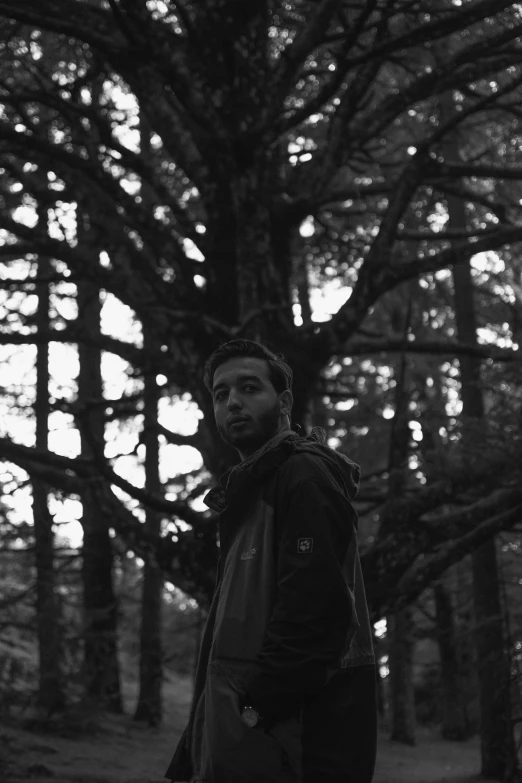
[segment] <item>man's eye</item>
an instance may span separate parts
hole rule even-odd
[[[225,393],[224,391],[221,391],[216,393],[214,398],[215,398],[216,401],[221,399],[224,397]]]
[[[248,390],[255,391],[257,390],[257,387],[251,384],[248,384],[243,387],[244,390]]]

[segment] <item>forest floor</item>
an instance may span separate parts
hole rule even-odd
[[[0,773],[0,783],[48,783],[54,779],[59,783],[166,783],[163,774],[170,761],[176,742],[184,727],[191,698],[191,681],[171,674],[164,689],[165,719],[162,729],[149,729],[135,723],[129,714],[119,717],[106,717],[102,720],[90,721],[86,715],[70,715],[66,724],[55,725],[52,730],[29,730],[12,721],[0,725],[0,755],[9,762]],[[408,747],[391,742],[384,735],[380,737],[377,768],[373,783],[477,783],[480,763],[477,739],[458,744],[440,740],[433,731],[420,730],[417,746]],[[136,687],[127,682],[124,692],[126,710],[130,713],[136,697]]]

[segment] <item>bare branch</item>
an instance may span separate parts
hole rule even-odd
[[[413,602],[433,581],[444,573],[450,566],[459,561],[493,536],[503,530],[508,530],[521,521],[522,517],[522,503],[519,492],[519,503],[514,502],[510,508],[481,522],[475,521],[473,528],[457,538],[448,538],[438,549],[434,554],[428,555],[422,554],[398,581],[388,603],[388,609],[392,608],[395,611]]]
[[[158,433],[164,436],[168,443],[175,445],[186,446],[191,446],[197,449],[201,445],[200,440],[201,440],[197,432],[192,435],[183,435],[173,432],[162,425],[158,423],[157,428]]]
[[[494,345],[467,345],[456,341],[440,340],[412,340],[405,343],[402,337],[392,338],[376,341],[365,341],[355,340],[346,344],[345,353],[350,356],[380,353],[385,352],[396,352],[417,353],[453,356],[473,356],[478,358],[491,359],[495,361],[521,361],[522,351],[498,348]]]
[[[494,225],[484,230],[464,229],[447,229],[442,232],[436,232],[428,228],[421,230],[416,230],[404,229],[397,232],[396,237],[397,240],[417,241],[446,242],[456,239],[474,239],[483,237],[498,231],[498,226]]]
[[[450,247],[430,256],[411,258],[397,264],[393,264],[389,269],[389,278],[401,282],[418,275],[443,269],[455,264],[465,263],[471,257],[482,252],[499,249],[522,241],[522,226],[500,225],[495,231],[487,232],[487,235],[472,242],[466,241],[455,243]],[[412,274],[415,266],[416,272]]]
[[[114,470],[104,456],[104,444],[97,441],[93,434],[93,430],[90,425],[91,407],[76,408],[76,419],[83,436],[91,449],[96,467],[106,481],[118,487],[145,506],[171,516],[176,515],[191,525],[196,526],[201,523],[201,513],[195,511],[186,503],[178,501],[171,501],[142,489],[138,488],[118,474]]]
[[[348,60],[347,65],[351,67],[365,62],[370,58],[377,57],[406,49],[412,46],[419,46],[427,42],[435,41],[491,16],[495,16],[504,10],[512,6],[511,0],[480,0],[471,5],[450,9],[446,15],[437,18],[424,24],[420,27],[387,40],[380,45],[375,47],[368,53],[352,57]],[[516,39],[520,34],[521,25],[499,33],[499,41],[503,42]],[[484,55],[483,46],[479,44],[469,47],[468,51],[476,55]],[[343,39],[342,35],[331,38],[331,40]]]
[[[490,164],[486,163],[480,164],[455,161],[445,161],[436,167],[441,176],[445,176],[457,179],[458,177],[476,178],[480,179],[484,178],[491,179],[489,178],[512,180],[517,181],[522,180],[522,166],[517,165],[503,166],[496,164]]]
[[[82,343],[95,346],[104,351],[115,354],[129,362],[133,367],[142,368],[144,364],[143,351],[130,343],[105,335],[96,336],[88,333],[74,322],[63,329],[40,330],[31,334],[20,334],[12,331],[6,332],[0,332],[0,345],[35,345],[56,342],[64,344],[71,344]]]
[[[112,483],[134,498],[148,506],[167,515],[176,516],[193,525],[201,525],[201,513],[193,511],[186,503],[159,498],[136,487],[118,475],[99,454],[96,463],[81,457],[73,458],[64,457],[51,452],[16,444],[8,438],[0,438],[0,459],[8,459],[44,481],[65,491],[81,494],[85,485],[85,479],[89,483],[100,481],[100,474],[108,487]],[[95,468],[101,468],[98,473]]]
[[[320,0],[310,20],[302,29],[293,43],[285,51],[274,77],[273,86],[275,97],[274,104],[279,107],[282,103],[295,78],[296,74],[306,59],[322,41],[325,32],[336,10],[340,7],[342,0]]]
[[[312,353],[317,351],[327,356],[341,352],[346,341],[355,331],[362,321],[371,305],[386,292],[391,290],[401,283],[424,274],[433,272],[467,262],[469,258],[484,251],[495,250],[522,241],[522,226],[503,226],[474,242],[467,241],[459,242],[432,255],[416,256],[401,262],[392,262],[392,246],[380,245],[379,265],[372,267],[365,262],[359,271],[359,275],[352,294],[348,300],[330,320],[321,324],[314,323],[309,329],[307,337]]]
[[[8,0],[0,0],[0,15],[30,25],[76,38],[96,47],[117,51],[124,48],[126,42],[111,21],[110,15],[100,7],[73,0],[39,0],[35,2],[23,2],[14,4]]]

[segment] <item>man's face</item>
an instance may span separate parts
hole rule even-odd
[[[213,385],[214,411],[217,427],[224,441],[238,450],[242,459],[246,458],[279,432],[286,427],[286,415],[290,414],[292,397],[290,392],[286,391],[278,395],[269,378],[269,366],[265,360],[249,357],[236,357],[218,366],[214,374]]]

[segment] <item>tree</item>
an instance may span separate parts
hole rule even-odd
[[[491,538],[475,549],[472,556],[474,612],[474,635],[477,655],[481,730],[482,775],[499,777],[503,780],[515,779],[516,758],[510,700],[509,675],[509,662],[506,654],[500,597],[500,590],[495,539]],[[480,359],[464,356],[459,358],[463,422],[463,436],[468,442],[468,454],[472,454],[474,441],[473,431],[485,421],[481,384]],[[459,339],[469,344],[477,343],[477,324],[471,268],[469,262],[453,268],[455,321]],[[465,231],[467,223],[465,206],[460,199],[450,195],[447,202],[449,230]],[[443,147],[445,157],[459,158],[459,144],[457,135],[447,135]],[[442,123],[452,114],[453,96],[445,93],[441,98],[440,105]]]
[[[146,720],[152,726],[159,725],[162,719],[161,689],[163,674],[163,661],[161,629],[164,577],[155,557],[151,557],[144,563],[140,647],[140,692],[135,715],[135,720]],[[160,453],[158,434],[158,409],[160,394],[152,362],[150,370],[144,374],[143,410],[144,414],[143,433],[143,443],[145,447],[145,489],[151,494],[161,496],[162,488],[159,471]],[[162,516],[156,511],[147,508],[145,524],[151,536],[158,539],[161,533]],[[150,162],[151,154],[150,132],[145,121],[140,122],[140,145],[143,156]],[[147,327],[143,330],[144,342],[143,347],[146,356],[153,357],[158,352],[154,334]],[[143,199],[148,200],[151,216],[154,210],[154,196],[145,185],[141,191]]]
[[[48,507],[48,488],[45,482],[35,478],[32,483],[36,578],[36,605],[39,659],[39,677],[38,704],[48,715],[62,709],[65,703],[62,673],[62,654],[60,616],[57,603],[53,519]],[[36,364],[36,396],[34,409],[36,424],[36,447],[45,451],[48,447],[48,424],[50,408],[49,397],[49,345],[41,342],[37,349]],[[45,333],[49,330],[50,306],[49,283],[43,282],[38,285],[38,306],[36,318],[36,328]],[[43,197],[39,213],[39,220],[47,227],[47,210],[49,205],[44,186]],[[38,263],[38,274],[43,278],[50,273],[51,267],[49,260],[44,257]]]
[[[333,359],[401,350],[402,336],[366,330],[380,304],[401,282],[432,274],[487,250],[504,254],[522,240],[522,230],[513,211],[515,192],[490,193],[484,185],[491,180],[518,185],[522,173],[514,150],[502,153],[499,144],[467,151],[464,161],[442,158],[440,141],[463,122],[503,126],[506,136],[515,135],[521,75],[519,69],[521,20],[518,6],[505,0],[469,0],[463,6],[435,9],[423,3],[386,2],[254,3],[244,6],[225,0],[169,4],[75,2],[30,0],[19,7],[0,1],[0,14],[6,21],[2,56],[7,68],[1,91],[6,113],[0,123],[2,164],[28,193],[33,165],[48,166],[58,179],[66,202],[88,197],[99,250],[108,253],[109,267],[93,267],[91,254],[80,245],[45,235],[4,211],[0,221],[9,243],[0,248],[4,258],[22,257],[37,248],[66,263],[71,280],[92,279],[130,306],[161,347],[156,367],[175,387],[189,392],[205,416],[193,439],[214,477],[234,459],[219,441],[201,374],[203,360],[224,339],[241,335],[261,338],[286,354],[295,371],[295,419],[304,423],[323,370]],[[518,487],[498,489],[498,476],[505,473],[507,460],[499,454],[494,465],[477,465],[473,476],[461,468],[458,455],[436,482],[388,503],[386,512],[403,520],[391,547],[383,533],[364,556],[370,597],[377,614],[411,602],[450,565],[498,531],[516,524],[522,500]],[[168,575],[197,598],[212,592],[212,525],[183,501],[169,501],[140,489],[116,474],[98,451],[90,462],[28,450],[7,439],[0,441],[0,456],[26,464],[66,491],[74,491],[95,474],[98,502],[112,514],[112,523],[139,555],[153,548]],[[321,282],[334,274],[352,293],[328,322],[297,325],[293,312],[307,267]],[[152,539],[112,492],[111,483],[158,512],[189,523],[198,532]],[[471,205],[480,219],[460,231],[431,230],[436,204],[450,192]],[[450,356],[469,354],[511,362],[519,356],[515,350],[427,340],[409,343],[408,352],[432,352]],[[139,373],[145,369],[144,351],[117,340],[79,335],[72,327],[62,331],[59,340],[93,342],[128,359]],[[66,65],[59,73],[38,58],[42,30],[52,37]],[[129,135],[140,113],[152,132],[152,155],[146,160]],[[479,480],[480,490],[468,505],[427,525],[425,516],[466,495]],[[463,96],[448,121],[440,123],[435,110],[438,95],[451,89]],[[434,68],[427,54],[434,41],[451,42],[446,59]],[[154,195],[154,210],[132,193],[132,183],[146,183]],[[103,101],[92,101],[92,85],[104,81]],[[303,223],[314,228],[306,243],[298,239]],[[52,108],[53,120],[39,123],[42,107]]]
[[[413,650],[414,640],[413,607],[407,606],[388,617],[390,685],[390,698],[392,710],[392,724],[391,739],[414,746],[416,724],[413,673]],[[389,472],[388,492],[391,499],[398,498],[405,492],[410,446],[409,412],[410,394],[410,383],[407,358],[404,351],[397,362],[397,379],[395,389],[395,408],[390,439]],[[405,299],[406,313],[404,317],[401,309],[397,308],[393,314],[397,332],[402,328],[405,344],[412,324],[412,302],[415,291],[410,283]],[[389,517],[388,524],[393,524],[393,520]]]
[[[113,581],[114,554],[110,533],[110,523],[92,490],[89,482],[85,482],[81,494],[83,510],[82,521],[83,532],[82,555],[83,607],[85,617],[84,638],[84,653],[86,694],[88,698],[117,713],[122,711],[122,705],[117,647],[117,609]],[[101,357],[99,348],[92,344],[79,343],[78,408],[88,411],[88,422],[90,437],[86,437],[85,429],[81,427],[82,457],[88,460],[92,454],[91,438],[96,443],[104,443],[104,417],[101,369]],[[98,287],[85,279],[78,284],[78,321],[80,329],[93,336],[100,335],[100,316],[101,312],[100,293]],[[80,207],[77,214],[78,240],[85,248],[89,248],[89,218]],[[95,255],[92,260],[95,266],[97,260]]]
[[[480,545],[472,554],[472,566],[474,593],[474,633],[477,654],[481,729],[482,773],[485,777],[499,777],[503,780],[516,780],[516,757],[510,696],[509,660],[506,653],[500,595],[500,589],[495,538]],[[464,436],[474,442],[473,431],[476,426],[484,422],[484,412],[480,381],[480,362],[472,357],[461,357],[461,372]],[[454,269],[456,323],[459,337],[470,344],[476,339],[476,320],[471,272],[467,264]],[[461,214],[450,202],[449,211],[451,224],[462,225]]]
[[[135,720],[145,720],[152,726],[160,725],[162,718],[161,688],[163,673],[163,661],[161,631],[162,625],[161,621],[163,597],[164,575],[154,557],[149,557],[143,568],[143,575],[140,648],[140,691],[135,716]],[[161,494],[161,483],[159,473],[159,448],[157,428],[159,393],[155,375],[149,373],[144,376],[144,411],[143,442],[145,446],[145,489],[156,496]],[[147,508],[145,525],[152,538],[159,538],[161,530],[161,513]],[[144,329],[144,349],[148,355],[153,356],[156,346],[148,331]]]
[[[470,648],[468,628],[464,624],[458,610],[460,606],[470,603],[457,569],[469,574],[467,558],[446,571],[433,586],[433,594],[435,610],[435,637],[438,643],[440,660],[440,684],[439,697],[442,735],[445,740],[466,740],[477,730],[470,716],[470,695],[476,692],[475,660],[465,661],[466,655]],[[449,417],[446,411],[446,397],[444,391],[444,377],[440,364],[434,362],[430,371],[417,379],[417,386],[421,389],[420,398],[423,404],[422,418],[428,421],[423,427],[421,444],[422,466],[428,482],[437,470],[436,462],[445,452],[441,433],[449,429]],[[434,306],[440,303],[431,301]]]
[[[465,698],[466,694],[463,685],[463,669],[451,593],[446,580],[440,579],[434,587],[434,593],[436,610],[437,638],[439,644],[440,656],[441,694],[441,711],[442,733],[443,739],[456,740],[463,740],[468,738],[471,732],[468,724]]]

